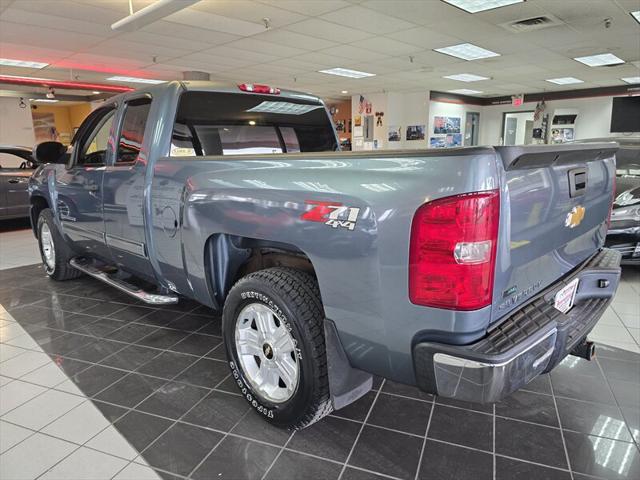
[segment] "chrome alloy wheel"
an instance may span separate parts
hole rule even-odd
[[[238,358],[246,377],[252,388],[265,399],[273,403],[281,403],[287,401],[294,395],[299,381],[300,371],[299,361],[296,355],[295,341],[285,325],[274,311],[262,303],[252,303],[243,308],[236,320],[235,335],[235,344]]]
[[[40,233],[40,239],[43,256],[46,264],[50,269],[55,269],[55,249],[52,234],[49,227],[46,223],[43,223]]]

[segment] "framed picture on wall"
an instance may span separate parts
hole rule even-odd
[[[410,126],[407,126],[406,135],[406,141],[422,140],[426,139],[425,138],[425,125],[414,125]]]
[[[460,117],[434,116],[434,134],[448,134],[461,133],[460,125],[461,121]]]
[[[388,135],[388,141],[391,142],[397,142],[401,141],[401,127],[397,126],[389,126]]]

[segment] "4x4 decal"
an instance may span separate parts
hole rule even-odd
[[[351,207],[345,206],[338,202],[304,201],[308,205],[312,205],[313,207],[301,215],[301,219],[304,220],[323,223],[334,228],[346,228],[353,231],[357,221],[360,209],[356,207]]]

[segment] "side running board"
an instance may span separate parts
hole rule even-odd
[[[147,292],[132,284],[117,278],[101,270],[92,264],[80,259],[74,258],[69,262],[72,267],[90,276],[118,289],[123,292],[148,304],[157,305],[177,304],[179,299],[177,295],[166,295]]]

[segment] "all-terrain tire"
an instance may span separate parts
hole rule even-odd
[[[317,281],[311,274],[291,268],[277,267],[255,272],[243,277],[232,288],[224,304],[222,329],[229,365],[235,381],[244,397],[263,418],[274,425],[291,429],[301,429],[321,419],[332,411],[330,397],[324,331],[324,315]],[[299,379],[294,394],[286,401],[275,403],[270,401],[252,386],[239,358],[235,342],[236,322],[241,321],[240,314],[245,307],[256,303],[266,305],[275,313],[279,322],[283,322],[294,340],[299,370]]]
[[[47,208],[41,211],[37,221],[38,244],[44,268],[48,276],[53,279],[60,281],[74,279],[80,277],[83,273],[70,266],[69,262],[74,256],[72,251],[62,237],[55,224],[51,210]],[[54,255],[53,262],[49,265],[45,256],[43,244],[43,236],[42,232],[45,227],[49,230],[53,245]]]

